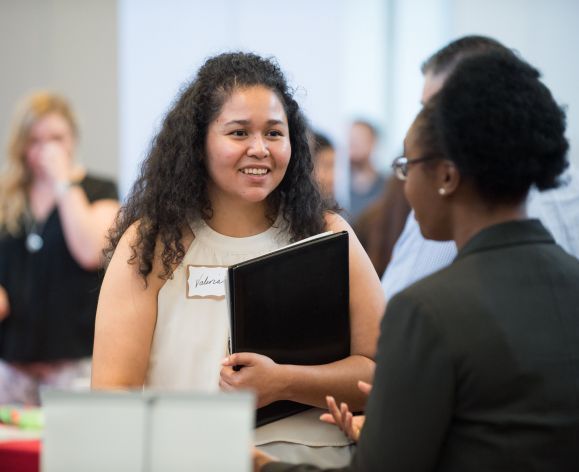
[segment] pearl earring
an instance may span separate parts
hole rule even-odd
[[[445,188],[439,188],[438,190],[438,194],[441,195],[445,195],[446,193],[446,192]]]

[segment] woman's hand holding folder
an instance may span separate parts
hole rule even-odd
[[[250,388],[258,394],[258,422],[265,424],[293,413],[286,401],[297,403],[301,407],[325,407],[327,393],[346,403],[356,412],[365,406],[365,399],[356,386],[356,379],[372,380],[375,365],[374,361],[380,321],[385,305],[384,295],[378,278],[368,257],[349,225],[337,214],[327,214],[325,229],[331,233],[277,250],[257,258],[241,262],[228,268],[228,296],[231,327],[231,353],[259,352],[261,356],[250,355],[242,360],[233,356],[226,359],[222,367],[220,383],[222,389]],[[240,370],[235,365],[245,365]]]
[[[283,366],[274,362],[272,359],[266,356],[254,353],[234,353],[227,357],[222,362],[222,367],[220,375],[220,388],[224,391],[231,391],[241,389],[251,390],[255,392],[257,399],[257,407],[260,408],[274,402],[282,399],[282,392],[287,389],[288,382],[283,373]],[[234,370],[235,366],[244,367],[238,370]]]

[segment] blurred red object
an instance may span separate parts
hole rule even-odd
[[[39,472],[41,441],[37,440],[26,440],[4,441],[0,441],[0,463],[2,472]]]

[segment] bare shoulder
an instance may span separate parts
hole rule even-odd
[[[139,222],[135,222],[123,233],[114,250],[114,252],[107,268],[103,285],[104,287],[101,291],[106,293],[108,286],[107,282],[113,281],[110,285],[113,290],[120,287],[126,287],[132,284],[141,285],[145,288],[146,282],[140,275],[138,271],[138,263],[135,257],[135,247],[139,240],[138,232]],[[157,277],[148,277],[153,281]]]
[[[347,231],[352,234],[354,234],[351,227],[345,219],[337,213],[329,211],[327,211],[324,216],[326,226],[326,230],[335,232],[340,231]]]
[[[335,212],[327,211],[325,215],[326,231],[340,232],[341,231],[347,231],[349,236],[350,245],[351,251],[354,247],[356,251],[362,251],[365,255],[365,252],[362,247],[356,234],[353,229],[350,225],[342,216]]]
[[[135,248],[139,242],[139,230],[140,221],[136,221],[130,226],[121,237],[112,257],[107,273],[112,269],[115,273],[120,272],[126,275],[129,270],[131,274],[131,278],[137,277],[142,279],[138,271],[138,262],[135,258],[136,254]],[[166,278],[162,276],[164,269],[162,261],[163,244],[157,239],[152,265],[152,272],[147,276],[146,285],[150,285],[158,290],[165,284]],[[186,224],[182,229],[182,236],[181,241],[186,252],[194,238],[192,231]],[[176,269],[176,266],[171,269]]]

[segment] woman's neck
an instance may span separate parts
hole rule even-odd
[[[46,219],[56,205],[56,199],[54,191],[54,185],[50,181],[43,179],[35,179],[30,186],[28,193],[28,198],[31,212],[35,220],[42,221]]]
[[[455,209],[453,220],[455,222],[453,230],[453,238],[459,250],[474,236],[484,229],[491,226],[498,224],[516,220],[527,219],[525,200],[519,204],[506,204],[490,206],[481,202],[477,204],[469,203],[469,205],[460,206]]]
[[[213,217],[206,222],[212,229],[221,234],[232,237],[247,237],[262,233],[271,227],[272,223],[267,217],[267,205],[266,201],[257,203],[225,201],[222,199],[212,199]]]

